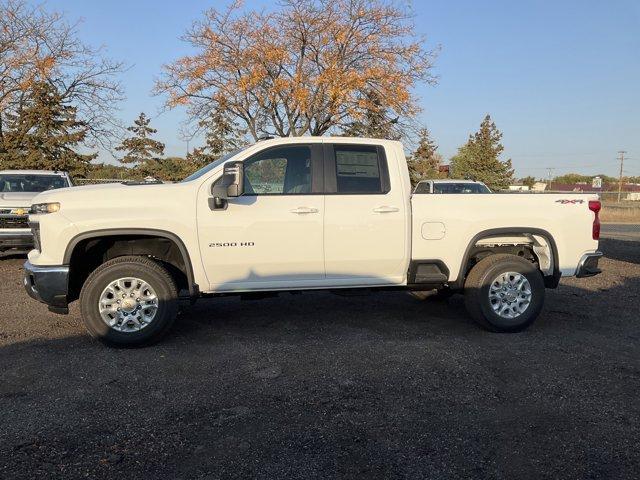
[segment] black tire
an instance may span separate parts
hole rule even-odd
[[[111,346],[126,347],[135,347],[153,344],[161,339],[171,327],[178,313],[178,291],[174,280],[166,269],[156,262],[146,257],[136,256],[124,256],[107,261],[90,274],[83,286],[79,298],[82,317],[86,328],[90,335]],[[110,327],[101,317],[98,306],[101,294],[110,283],[124,277],[133,277],[146,281],[155,291],[158,298],[158,305],[155,317],[143,328],[134,332],[126,332],[118,331]]]
[[[542,275],[535,265],[529,261],[515,255],[505,254],[494,254],[480,261],[470,271],[465,281],[464,291],[465,305],[468,312],[475,322],[489,331],[510,333],[522,331],[532,324],[539,315],[544,304],[545,288]],[[491,284],[501,273],[514,272],[523,275],[528,281],[531,288],[531,300],[528,307],[520,314],[514,318],[505,318],[494,312],[489,296]]]

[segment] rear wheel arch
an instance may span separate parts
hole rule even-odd
[[[187,249],[183,241],[174,233],[162,230],[152,229],[103,229],[81,233],[73,238],[67,246],[64,256],[64,264],[70,266],[69,291],[69,301],[77,299],[84,282],[91,272],[104,262],[119,256],[131,255],[150,256],[163,265],[171,272],[179,286],[189,291],[190,296],[194,297],[198,296],[198,286],[195,282],[192,263]],[[88,259],[86,253],[93,250]],[[80,264],[84,268],[77,268]]]
[[[553,288],[557,287],[561,274],[559,268],[558,250],[554,237],[546,230],[537,228],[525,227],[505,227],[485,230],[478,233],[470,240],[465,250],[464,255],[459,270],[457,278],[453,284],[453,287],[458,289],[463,287],[467,276],[473,264],[472,263],[474,251],[478,242],[484,239],[505,235],[529,235],[541,237],[545,240],[550,249],[552,265],[552,271],[550,275],[544,275],[545,286],[549,288]]]

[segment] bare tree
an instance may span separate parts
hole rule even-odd
[[[19,111],[32,85],[38,82],[47,82],[56,89],[64,102],[77,108],[77,120],[84,122],[88,128],[87,145],[109,147],[119,126],[113,114],[117,105],[123,98],[123,91],[117,77],[124,69],[124,63],[105,58],[103,48],[93,48],[80,41],[77,34],[77,24],[71,24],[59,13],[46,11],[42,5],[33,6],[22,0],[0,0],[0,143],[3,135],[3,116]]]

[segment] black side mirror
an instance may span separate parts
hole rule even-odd
[[[211,190],[213,207],[215,209],[226,209],[227,199],[241,196],[244,192],[243,162],[229,162],[224,165],[224,169],[222,177],[213,185]]]

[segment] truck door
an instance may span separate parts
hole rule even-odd
[[[390,168],[397,169],[397,161],[387,158],[383,145],[336,144],[325,144],[325,226],[324,230],[325,264],[327,279],[348,284],[400,284],[406,275],[408,253],[407,238],[407,226],[409,221],[405,197],[397,171],[389,175]]]
[[[322,164],[322,146],[320,143],[272,147],[262,151],[244,161],[244,195],[229,200],[226,210],[215,210],[209,205],[210,185],[200,191],[198,202],[198,232],[203,263],[212,291],[310,286],[325,277],[323,250],[323,228],[324,206]]]

